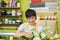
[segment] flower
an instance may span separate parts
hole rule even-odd
[[[52,33],[52,31],[50,27],[46,27],[43,31],[39,33],[35,32],[32,32],[31,30],[33,37],[30,39],[31,38],[22,37],[22,40],[52,40],[55,38],[58,38],[60,36],[57,34],[54,35],[56,36],[50,37],[47,33],[47,32]]]
[[[33,32],[33,36],[38,37],[39,35],[37,32]]]
[[[35,32],[32,34],[34,35],[33,40],[50,40],[50,39],[46,33],[44,32],[42,32],[39,34]]]
[[[41,40],[40,37],[34,37],[33,40]]]
[[[37,32],[33,32],[33,36],[34,36],[33,40],[41,40],[38,33]]]
[[[43,31],[41,34],[41,38],[45,38],[47,36]]]
[[[51,39],[55,39],[60,37],[58,36],[60,35],[56,34],[52,37],[49,38]]]
[[[59,38],[59,36],[60,35],[56,34],[55,33],[54,38]]]

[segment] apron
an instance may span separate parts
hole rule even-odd
[[[33,27],[34,28],[34,32],[36,32],[36,22]],[[27,30],[28,30],[29,22],[25,28]]]
[[[23,36],[20,40],[33,40],[33,38],[27,38]],[[34,27],[34,32],[36,32],[36,22],[33,27]],[[28,30],[29,22],[25,28],[27,30]]]

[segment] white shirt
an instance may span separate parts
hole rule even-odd
[[[18,29],[19,30],[23,31],[24,32],[34,32],[34,27],[30,25],[28,26],[28,30],[26,30],[26,26],[29,24],[26,22],[22,24],[21,24]],[[40,24],[39,26],[37,22],[36,24],[37,28],[36,26],[36,32],[39,33],[43,31],[43,28]]]

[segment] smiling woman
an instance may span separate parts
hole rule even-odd
[[[40,24],[39,27],[36,21],[36,12],[34,10],[30,9],[29,8],[26,12],[26,15],[25,13],[27,20],[28,21],[20,25],[17,31],[15,36],[20,37],[23,36],[30,38],[32,37],[32,32],[36,32],[39,33],[43,31],[43,28]],[[19,35],[20,36],[18,36],[18,35]]]

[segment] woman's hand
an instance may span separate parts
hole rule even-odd
[[[22,37],[24,35],[19,31],[17,31],[14,36],[15,37]]]
[[[31,33],[27,32],[26,33],[25,31],[24,36],[28,38],[32,38],[33,37]]]
[[[14,36],[15,37],[20,37],[24,36],[28,38],[32,38],[33,36],[31,33],[27,32],[25,32],[17,31]]]

